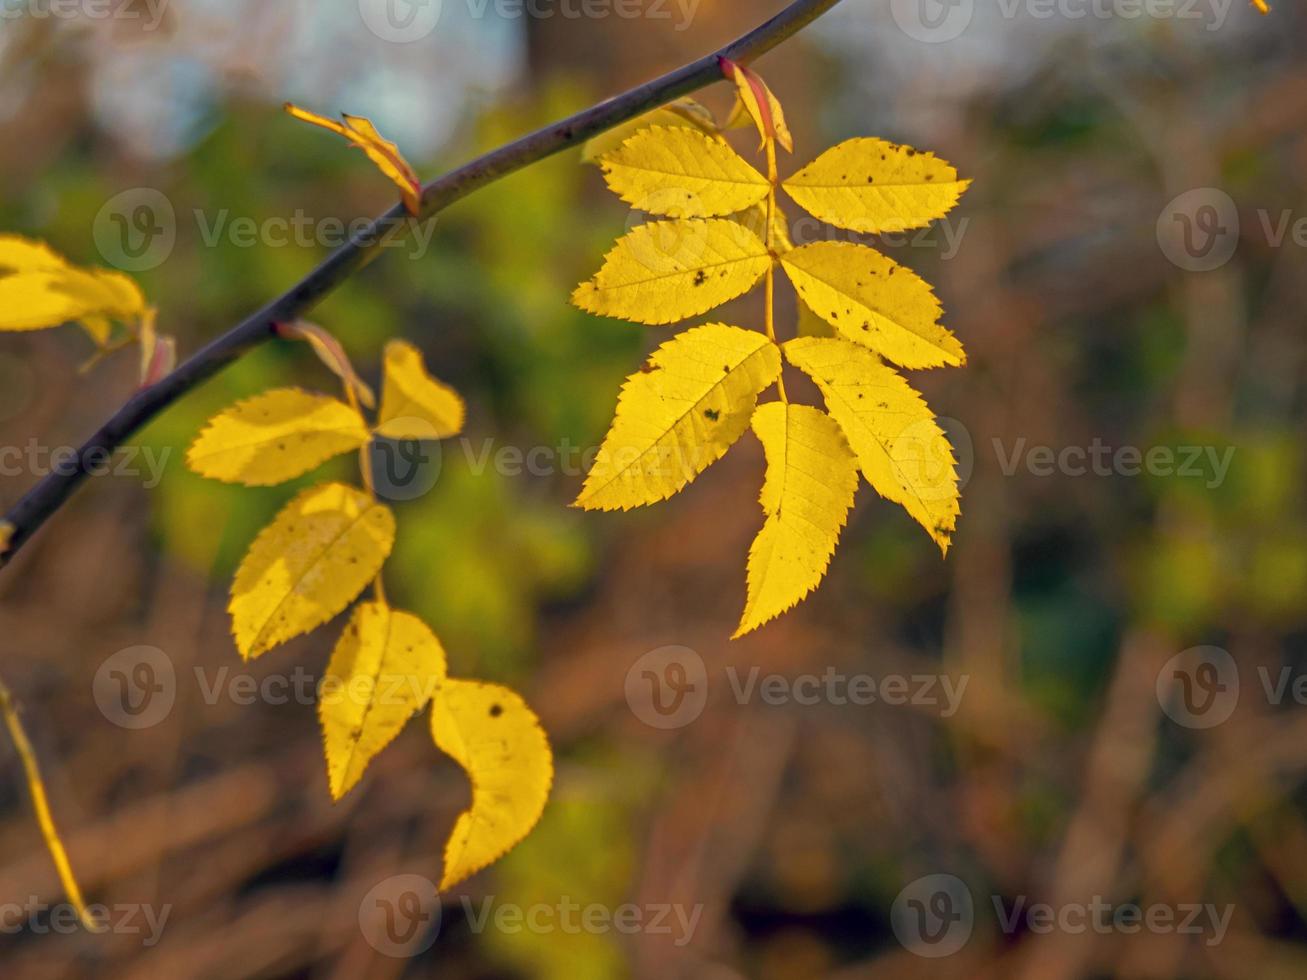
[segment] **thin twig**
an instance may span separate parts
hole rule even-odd
[[[79,449],[75,463],[48,475],[12,507],[3,520],[13,526],[7,549],[0,556],[0,567],[8,563],[31,535],[58,510],[94,467],[167,407],[224,367],[274,335],[276,323],[294,321],[380,253],[378,247],[404,230],[406,211],[398,204],[322,262],[312,273],[257,313],[208,344],[164,378],[133,396]],[[796,0],[770,20],[716,52],[486,154],[424,186],[419,220],[427,219],[473,191],[679,97],[684,96],[722,78],[720,58],[746,63],[775,47],[834,6],[840,0]]]

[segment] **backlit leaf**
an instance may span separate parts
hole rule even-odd
[[[426,371],[420,350],[403,339],[387,342],[384,354],[384,374],[378,433],[386,438],[434,440],[450,437],[461,431],[464,423],[465,411],[463,400],[453,389],[434,378]]]
[[[368,428],[358,411],[337,399],[292,388],[275,389],[237,403],[214,417],[187,450],[187,465],[196,473],[214,479],[253,486],[273,485],[305,474],[332,457],[360,448],[368,439]]]
[[[472,785],[472,805],[459,816],[445,847],[441,890],[448,889],[499,858],[528,834],[542,813],[553,779],[552,755],[547,739],[534,713],[515,692],[494,684],[448,678],[435,700],[432,712],[432,732],[435,744],[465,768]]]
[[[866,347],[907,369],[962,365],[966,356],[958,339],[938,322],[943,311],[928,282],[873,249],[850,243],[824,241],[802,246],[782,255],[781,262],[802,300],[817,314],[832,324],[842,336]]]
[[[931,154],[875,138],[857,138],[834,146],[782,184],[795,201],[820,220],[862,233],[894,232],[920,227],[948,213],[971,182],[958,179],[955,168]]]
[[[960,511],[958,481],[952,449],[925,401],[903,378],[867,350],[842,339],[805,338],[791,341],[784,346],[787,359],[811,377],[822,391],[830,414],[839,423],[869,483],[885,498],[902,505],[930,534],[945,553]]]
[[[422,192],[421,183],[415,171],[402,155],[394,143],[382,137],[369,119],[342,113],[342,123],[301,108],[287,102],[283,108],[293,117],[339,134],[361,150],[400,190],[407,210],[414,215],[420,214]]]
[[[736,636],[741,636],[793,607],[819,584],[823,578],[854,499],[858,481],[856,461],[834,419],[812,406],[773,402],[759,407],[753,418],[753,428],[764,447],[768,469],[760,498],[767,521],[751,547],[748,562],[748,599]]]
[[[395,522],[390,510],[356,488],[335,482],[306,490],[293,499],[256,538],[235,574],[229,607],[236,646],[248,660],[297,635],[307,632],[341,612],[379,572],[394,543]]]
[[[357,606],[333,652],[320,688],[319,707],[330,789],[334,800],[343,797],[360,779],[370,761],[398,735],[410,718],[435,696],[446,677],[446,655],[438,639],[422,620],[410,613],[392,609],[383,602],[367,602]]]
[[[687,331],[658,348],[645,367],[628,378],[619,400],[615,420],[597,456],[576,505],[592,510],[628,509],[670,497],[722,456],[747,428],[759,394],[776,381],[782,367],[777,347],[761,333],[723,324],[708,324]]]
[[[609,187],[624,200],[638,210],[673,217],[702,217],[727,215],[744,210],[767,196],[770,185],[766,178],[722,140],[712,138],[695,129],[652,127],[641,131],[602,158],[600,164]]]
[[[117,271],[65,267],[37,269],[0,275],[0,330],[23,331],[43,329],[88,318],[101,322],[106,318],[129,320],[142,314],[146,308],[145,298],[133,280]]]
[[[765,243],[754,233],[731,219],[714,218],[694,220],[659,221],[642,224],[623,237],[607,255],[603,266],[593,279],[581,285],[572,296],[573,304],[589,312],[654,325],[670,323],[702,314],[748,291],[761,279],[771,262]]]

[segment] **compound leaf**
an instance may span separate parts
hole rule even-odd
[[[637,227],[618,241],[594,278],[578,287],[572,297],[573,304],[589,312],[652,325],[667,324],[702,314],[748,291],[761,279],[772,261],[764,242],[756,234],[736,221],[723,218],[650,222]]]
[[[395,523],[391,511],[359,489],[339,483],[328,483],[309,489],[296,496],[256,538],[235,574],[229,606],[235,643],[245,659],[251,659],[297,635],[305,633],[341,612],[379,572],[394,543]]]
[[[767,519],[751,547],[748,562],[748,597],[736,637],[744,635],[794,606],[821,583],[854,499],[858,482],[856,461],[834,419],[811,406],[773,402],[757,408],[751,425],[764,447],[768,467],[760,499]]]
[[[358,605],[333,651],[320,691],[319,708],[330,789],[337,801],[358,783],[371,759],[381,752],[438,691],[446,676],[445,650],[429,627],[413,614],[393,609],[383,602],[369,602]]]
[[[911,516],[923,526],[946,554],[960,512],[958,481],[952,449],[925,401],[904,379],[867,350],[845,340],[814,338],[794,339],[783,346],[788,360],[809,375],[822,391],[829,412],[839,424],[856,455],[865,478],[880,495],[903,506]]]
[[[795,248],[781,256],[781,263],[803,302],[835,327],[841,336],[869,348],[906,369],[965,364],[965,352],[956,337],[938,322],[943,311],[929,284],[914,273],[871,248],[850,243],[822,241]]]
[[[305,474],[332,457],[361,447],[370,436],[364,420],[357,410],[334,398],[293,388],[275,389],[237,403],[212,418],[187,451],[187,464],[194,472],[213,479],[252,486],[274,485]]]
[[[674,218],[724,216],[745,210],[766,197],[770,186],[768,180],[726,143],[694,129],[655,126],[638,132],[599,161],[609,187],[624,200],[638,210]]]
[[[923,226],[951,210],[971,181],[958,179],[955,168],[932,154],[874,138],[855,138],[831,148],[783,183],[783,187],[800,206],[824,222],[863,233],[895,232]]]
[[[495,684],[448,678],[435,700],[432,713],[432,733],[435,744],[463,767],[472,783],[472,806],[460,814],[446,844],[441,889],[448,889],[499,858],[527,835],[541,816],[552,783],[553,763],[549,743],[534,713],[515,692]]]
[[[782,367],[777,347],[761,333],[719,323],[693,328],[660,346],[643,369],[628,377],[620,397],[614,422],[599,452],[576,504],[588,510],[626,509],[663,500],[673,495],[722,456],[747,428],[759,394],[776,381]]]

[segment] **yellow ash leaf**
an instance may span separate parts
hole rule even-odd
[[[633,135],[643,129],[654,125],[695,129],[711,137],[720,139],[719,130],[711,111],[692,98],[683,98],[653,110],[590,139],[584,146],[582,152],[582,161],[588,163],[597,162],[601,157],[620,146]]]
[[[965,352],[956,337],[938,322],[943,311],[929,284],[907,269],[867,246],[838,242],[818,242],[796,248],[780,259],[801,300],[836,329],[841,336],[867,347],[896,364],[911,369],[965,364]]]
[[[839,227],[863,233],[895,232],[923,226],[951,211],[971,181],[959,180],[955,168],[931,154],[875,138],[856,138],[833,147],[783,183],[783,187],[798,204],[818,218]]]
[[[541,816],[552,784],[553,764],[549,743],[534,713],[515,692],[494,684],[448,678],[435,699],[431,718],[434,743],[465,769],[472,785],[472,805],[458,817],[445,848],[441,891],[449,888],[498,859],[527,835]]]
[[[589,312],[652,325],[667,324],[702,314],[750,290],[763,276],[772,261],[765,244],[754,232],[729,218],[649,222],[637,227],[617,242],[594,278],[578,287],[571,298],[575,305]]]
[[[742,211],[766,197],[770,187],[767,178],[741,157],[726,143],[693,129],[655,126],[640,131],[599,161],[609,187],[624,200],[638,210],[677,218],[723,216]]]
[[[44,243],[15,235],[0,235],[0,274],[7,272],[48,271],[71,267],[69,262]]]
[[[768,468],[760,499],[767,519],[751,547],[748,562],[748,599],[736,636],[744,635],[794,606],[821,583],[855,497],[858,480],[856,461],[834,419],[811,406],[774,402],[761,406],[754,415],[752,427],[764,447]]]
[[[319,690],[319,717],[322,728],[330,791],[337,801],[358,783],[370,761],[398,735],[410,718],[435,696],[446,676],[446,654],[430,627],[411,613],[392,609],[383,602],[371,602],[358,605],[336,646]]]
[[[287,102],[284,107],[292,117],[326,129],[340,135],[362,151],[384,175],[399,187],[407,210],[414,215],[420,214],[422,189],[417,173],[404,158],[396,145],[382,136],[367,118],[342,113],[343,123],[301,108]]]
[[[309,631],[340,613],[379,572],[394,543],[395,523],[391,511],[359,489],[338,483],[328,483],[306,490],[293,499],[256,538],[235,574],[229,606],[235,643],[245,659],[251,659],[293,637]]]
[[[333,457],[362,447],[370,435],[360,412],[337,399],[292,388],[272,390],[239,402],[212,418],[187,451],[187,464],[193,471],[205,477],[250,486],[273,485],[301,476]]]
[[[811,338],[793,340],[784,345],[787,360],[810,376],[822,391],[830,415],[837,421],[857,457],[865,478],[880,495],[903,506],[946,553],[960,512],[958,481],[952,448],[927,404],[908,382],[869,351],[843,339]]]
[[[1265,0],[1251,0],[1252,5],[1263,14],[1269,14],[1271,9]]]
[[[462,430],[465,418],[465,407],[462,399],[454,389],[433,378],[426,370],[420,351],[408,341],[394,340],[387,344],[384,353],[384,378],[377,433],[387,438],[402,439],[437,440],[455,435]]]
[[[54,269],[39,269],[0,276],[0,330],[21,331],[44,329],[88,318],[92,321],[92,336],[98,338],[99,329],[105,318],[128,320],[142,314],[146,308],[145,298],[133,280],[117,272],[65,267]]]
[[[724,73],[735,84],[737,92],[737,103],[727,124],[728,128],[741,124],[746,117],[752,120],[761,137],[760,147],[773,139],[789,152],[793,152],[793,139],[786,122],[782,106],[761,77],[747,67],[723,58],[721,62]]]
[[[782,368],[777,346],[761,333],[723,324],[709,324],[686,331],[660,347],[642,370],[629,377],[620,396],[614,422],[599,452],[576,504],[590,510],[626,509],[663,500],[675,494],[711,464],[722,457],[748,426],[759,394],[775,382]]]

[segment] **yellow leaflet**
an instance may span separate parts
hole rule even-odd
[[[642,115],[590,139],[583,147],[582,162],[596,162],[599,158],[618,147],[636,132],[653,125],[672,127],[692,128],[720,140],[718,127],[710,111],[692,98],[683,98]]]
[[[420,351],[412,344],[402,340],[392,340],[385,347],[383,390],[377,433],[387,438],[436,440],[454,435],[461,431],[464,423],[465,411],[463,400],[453,389],[430,376],[425,369]]]
[[[384,139],[368,119],[343,113],[344,124],[286,102],[284,107],[292,117],[329,130],[342,136],[360,149],[400,190],[407,210],[414,215],[420,213],[422,188],[416,172],[404,158],[395,143]]]
[[[334,456],[359,448],[369,439],[367,426],[358,411],[337,399],[292,388],[272,390],[239,402],[214,417],[191,445],[187,454],[187,465],[196,473],[214,479],[251,486],[275,485],[308,472]]]
[[[772,402],[758,408],[751,423],[766,452],[767,472],[760,499],[767,518],[750,551],[748,563],[748,598],[736,638],[790,609],[816,587],[823,578],[854,499],[858,481],[856,461],[834,419],[810,406]]]
[[[397,736],[409,719],[437,693],[446,676],[446,652],[429,627],[413,614],[392,609],[383,602],[371,602],[358,605],[334,650],[319,692],[319,708],[331,795],[338,801],[360,780],[369,762]]]
[[[45,243],[13,235],[0,235],[0,274],[5,272],[48,271],[71,267],[69,263]]]
[[[550,746],[536,716],[516,693],[499,685],[449,678],[436,698],[432,713],[432,732],[435,744],[465,768],[472,785],[472,806],[460,815],[446,844],[441,891],[449,888],[501,857],[530,832],[542,813],[554,775]]]
[[[1266,0],[1251,0],[1253,6],[1263,14],[1270,14],[1270,8],[1266,2]]]
[[[629,377],[620,396],[614,421],[576,504],[590,510],[626,509],[663,500],[675,494],[711,464],[722,457],[748,426],[759,394],[776,381],[782,367],[777,347],[759,332],[721,324],[708,324],[687,331],[661,346],[642,370]]]
[[[770,186],[768,179],[741,157],[725,142],[693,129],[655,126],[641,131],[602,158],[600,164],[609,187],[624,200],[638,210],[673,217],[725,216],[744,210],[767,196]]]
[[[780,259],[801,299],[817,314],[835,326],[841,336],[867,347],[905,368],[926,368],[965,364],[965,352],[956,337],[938,322],[942,309],[929,284],[912,272],[870,248],[849,243],[819,242],[793,249]]]
[[[803,338],[784,344],[787,359],[811,377],[821,389],[829,412],[840,425],[870,485],[885,498],[900,504],[927,530],[945,554],[960,511],[957,475],[952,449],[929,407],[908,382],[868,351],[842,339]]]
[[[761,279],[771,262],[765,244],[758,236],[732,219],[715,218],[652,222],[638,226],[616,243],[596,277],[578,287],[571,298],[574,304],[589,312],[653,325],[666,324],[702,314],[748,291]]]
[[[96,325],[108,318],[124,320],[140,315],[146,309],[145,298],[133,280],[119,273],[103,270],[85,270],[67,266],[59,269],[39,269],[0,276],[0,330],[17,331],[38,330],[88,318]],[[98,340],[97,330],[91,330],[92,336]]]
[[[742,124],[746,114],[753,122],[761,137],[760,147],[774,137],[786,151],[793,152],[793,139],[786,122],[782,106],[761,77],[750,69],[726,59],[721,59],[723,70],[727,77],[734,82],[737,90],[737,103],[726,125],[730,128]]]
[[[229,607],[236,646],[248,660],[289,639],[314,628],[342,611],[379,572],[394,543],[395,522],[390,510],[356,488],[335,482],[308,489],[294,498],[256,538],[235,574]]]
[[[857,138],[833,147],[782,184],[798,204],[823,221],[862,233],[894,232],[922,226],[950,211],[971,182],[958,179],[955,168],[931,154],[875,138]]]

